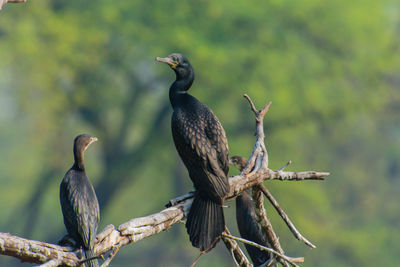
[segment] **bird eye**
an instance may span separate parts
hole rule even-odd
[[[178,57],[174,56],[173,59],[173,60],[178,62]]]

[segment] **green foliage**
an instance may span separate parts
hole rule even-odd
[[[94,184],[102,205],[102,226],[112,223],[117,225],[129,219],[158,211],[170,198],[186,192],[192,186],[176,154],[170,134],[168,88],[174,77],[167,67],[154,61],[154,57],[182,51],[195,67],[196,77],[191,93],[212,108],[226,129],[232,154],[248,156],[254,143],[254,118],[241,94],[248,93],[259,108],[271,99],[273,103],[265,119],[267,147],[269,151],[271,168],[278,168],[290,159],[294,162],[289,170],[329,170],[332,174],[326,182],[285,183],[273,182],[266,183],[302,233],[317,245],[317,249],[310,250],[294,239],[271,207],[268,211],[279,234],[284,247],[290,256],[306,256],[306,266],[394,266],[399,260],[397,245],[400,241],[397,229],[400,212],[398,202],[400,170],[400,117],[398,11],[395,1],[282,1],[215,1],[203,0],[194,2],[156,0],[140,1],[52,1],[46,0],[17,5],[7,4],[0,13],[0,145],[0,225],[1,231],[54,242],[65,232],[58,202],[58,184],[72,163],[72,140],[77,134],[86,132],[98,137],[100,141],[87,151],[87,172]],[[169,231],[122,249],[115,260],[116,266],[129,266],[134,262],[141,266],[189,266],[199,253],[189,245],[183,224]],[[232,266],[232,260],[221,244],[219,248],[200,258],[198,266]],[[228,226],[237,234],[233,207],[226,210]],[[0,264],[10,266],[19,264],[2,255]]]

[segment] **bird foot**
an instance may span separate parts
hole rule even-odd
[[[69,247],[73,247],[75,248],[77,244],[76,243],[69,234],[67,234],[65,235],[58,240],[57,243],[58,244],[62,246]]]

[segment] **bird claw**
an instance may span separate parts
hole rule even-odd
[[[74,249],[77,245],[74,239],[68,234],[66,234],[57,241],[57,244],[65,247],[74,247]]]

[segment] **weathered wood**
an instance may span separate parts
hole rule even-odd
[[[4,4],[9,3],[17,3],[26,2],[26,0],[0,0],[0,10],[1,10]]]
[[[263,184],[261,184],[257,186],[263,193],[271,203],[274,207],[278,213],[285,222],[295,237],[299,240],[304,242],[304,243],[312,248],[316,248],[317,247],[313,244],[303,236],[301,234],[290,220],[287,214],[285,213],[276,200],[268,190]]]
[[[222,239],[225,245],[230,252],[232,257],[235,262],[237,266],[244,267],[253,267],[253,266],[249,261],[243,252],[240,248],[235,240],[224,236],[222,236]],[[227,227],[225,227],[225,229],[224,233],[228,235],[231,235]]]
[[[299,257],[295,258],[289,257],[279,253],[276,251],[272,249],[261,245],[251,241],[241,238],[230,235],[226,234],[228,233],[223,233],[222,236],[231,239],[236,240],[241,242],[258,248],[261,250],[267,251],[272,253],[279,257],[283,258],[286,262],[289,262],[292,266],[297,267],[299,266],[294,263],[300,263],[304,262],[304,258],[303,257]]]
[[[193,200],[194,191],[189,193],[171,200],[167,203],[167,208],[157,213],[147,216],[133,219],[121,225],[116,229],[111,225],[107,226],[96,238],[95,251],[96,255],[101,255],[113,249],[114,255],[119,247],[135,242],[147,237],[160,233],[185,218]],[[330,173],[313,171],[305,172],[285,172],[281,170],[275,171],[268,169],[268,156],[264,141],[263,118],[269,107],[270,103],[265,106],[262,110],[258,111],[255,108],[249,97],[245,95],[249,102],[256,116],[256,132],[257,136],[256,143],[250,156],[246,166],[239,175],[229,178],[230,188],[230,192],[226,200],[230,200],[234,198],[243,191],[249,188],[262,183],[265,180],[322,180]],[[79,266],[81,262],[75,251],[71,253],[69,248],[32,240],[28,240],[5,233],[0,233],[0,254],[13,256],[27,262],[40,263],[48,263],[44,266],[57,266],[53,264],[61,266]]]
[[[76,264],[79,260],[76,254],[72,252],[70,252],[68,248],[52,244],[50,244],[38,241],[30,240],[14,236],[8,233],[0,233],[0,253],[2,254],[11,256],[19,258],[22,262],[43,263],[55,259],[60,261],[59,265],[64,266],[76,266]]]
[[[271,223],[266,214],[266,213],[263,202],[263,196],[261,191],[258,187],[254,187],[253,190],[253,198],[255,206],[256,216],[257,214],[257,220],[267,237],[269,243],[272,248],[277,252],[279,252],[279,254],[284,255],[284,251],[281,246],[279,240],[279,239],[274,231]],[[289,264],[282,258],[278,258],[278,261],[284,266],[289,266]]]

